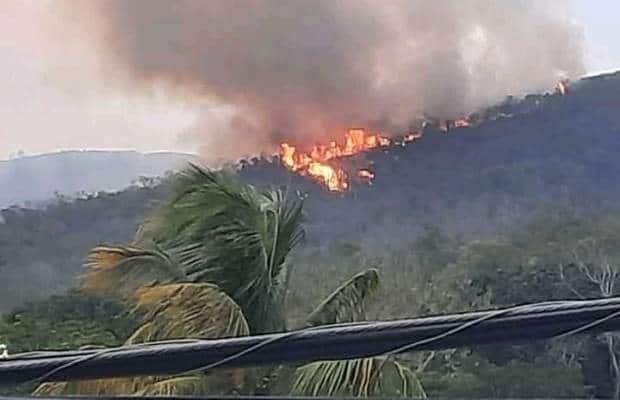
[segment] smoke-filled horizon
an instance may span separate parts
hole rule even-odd
[[[70,2],[66,8],[76,20],[99,22],[76,25],[84,36],[102,50],[104,60],[124,70],[129,78],[124,83],[133,89],[157,85],[166,87],[171,94],[218,104],[230,110],[226,118],[206,114],[181,136],[186,140],[199,142],[206,156],[235,156],[263,150],[284,140],[305,144],[327,138],[337,138],[347,127],[360,126],[395,133],[406,128],[422,115],[443,118],[458,117],[500,100],[509,94],[518,95],[548,89],[563,77],[575,77],[585,73],[582,31],[570,21],[563,11],[561,2],[471,0],[467,1],[447,0],[437,2],[420,0],[237,0],[215,1],[185,0],[104,0],[85,3]]]

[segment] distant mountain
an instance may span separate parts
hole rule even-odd
[[[65,151],[56,153],[24,157],[0,162],[0,209],[13,205],[34,204],[52,199],[56,193],[71,196],[79,192],[117,191],[125,188],[141,177],[151,177],[162,176],[168,171],[176,170],[189,161],[195,159],[193,155],[166,152],[145,154],[132,151]]]

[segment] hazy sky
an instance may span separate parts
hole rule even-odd
[[[204,116],[207,104],[186,104],[172,101],[162,93],[129,93],[114,88],[114,76],[109,76],[113,68],[102,67],[102,62],[86,43],[69,36],[53,5],[53,0],[2,0],[0,4],[0,75],[0,159],[6,159],[21,149],[29,154],[68,149],[98,148],[102,149],[137,149],[141,151],[171,150],[192,151],[192,144],[178,141],[179,134],[192,125],[199,114]],[[620,0],[572,0],[566,4],[573,6],[574,20],[584,27],[588,48],[587,64],[590,73],[620,69],[620,26],[615,20],[620,13]]]

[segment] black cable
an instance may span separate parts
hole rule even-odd
[[[504,342],[515,342],[552,337],[585,329],[589,332],[599,332],[620,329],[620,299],[611,298],[599,300],[560,302],[527,305],[507,309],[396,321],[359,323],[277,334],[229,339],[172,341],[113,349],[18,355],[0,362],[0,383],[22,383],[45,376],[48,381],[146,375],[174,375],[215,365],[226,359],[225,367],[238,367],[271,364],[362,358],[389,353],[397,349],[410,349],[413,344],[417,350],[430,350]]]
[[[65,396],[64,397],[46,396],[26,397],[12,396],[8,397],[4,396],[0,396],[0,400],[59,400],[63,399],[72,400],[163,400],[161,399],[170,400],[290,400],[359,400],[359,397],[338,397],[316,396],[253,396],[249,395],[229,396],[214,395],[200,396],[111,396]],[[376,397],[377,400],[386,400],[386,397]],[[372,400],[374,397],[367,397],[366,400]]]

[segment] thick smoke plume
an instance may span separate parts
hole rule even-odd
[[[209,118],[196,124],[189,136],[199,135],[208,152],[218,153],[219,141],[228,142],[228,149],[244,152],[256,146],[266,149],[284,139],[305,144],[329,137],[339,137],[348,126],[359,126],[394,131],[407,128],[415,118],[423,115],[451,119],[508,96],[551,88],[560,77],[583,74],[581,31],[570,23],[563,8],[566,2],[471,0],[188,0],[102,0],[83,3],[70,2],[70,11],[82,20],[100,21],[81,25],[84,34],[94,34],[109,62],[127,70],[133,84],[165,85],[181,94],[227,106],[231,114],[230,119],[211,124]]]

